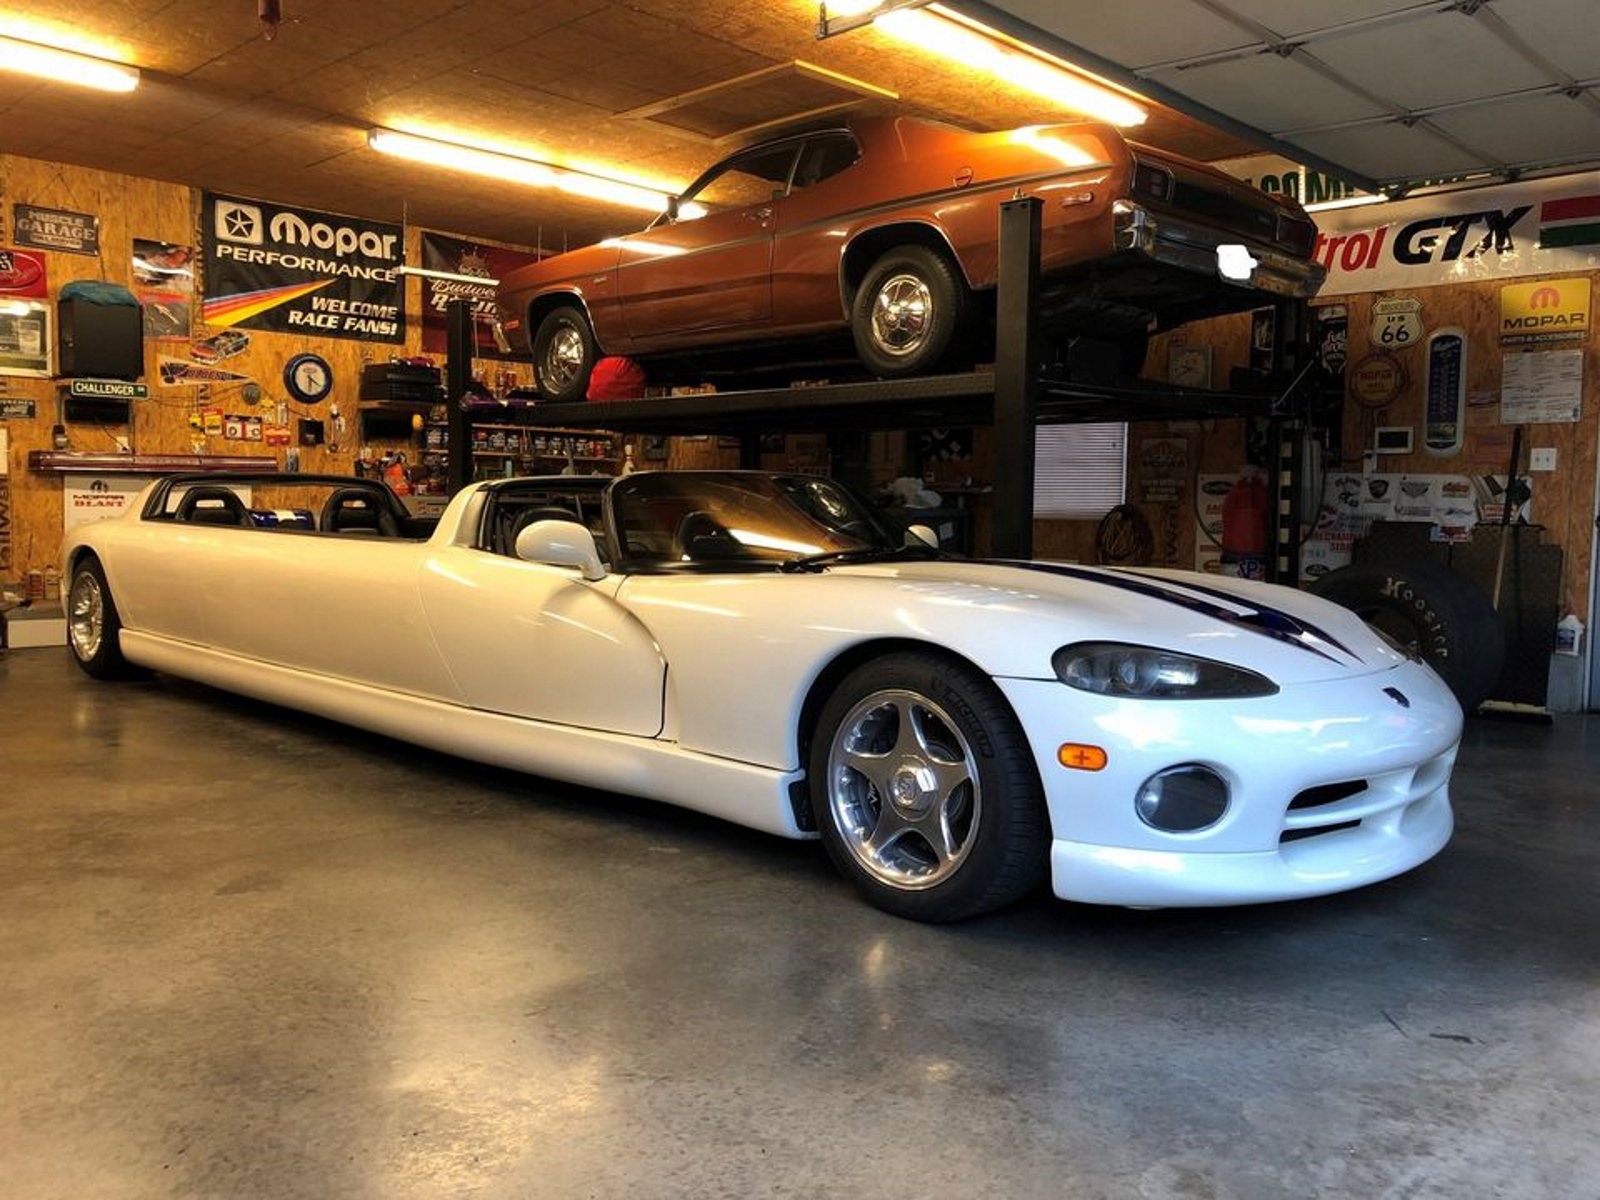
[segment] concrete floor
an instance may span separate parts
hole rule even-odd
[[[21,1198],[797,1197],[1544,1198],[1600,1196],[1600,717],[1560,717],[1554,727],[1472,722],[1457,778],[1458,836],[1442,857],[1406,878],[1339,898],[1249,909],[1136,913],[1039,900],[961,927],[925,928],[884,916],[853,898],[814,845],[782,842],[675,810],[492,771],[173,680],[96,685],[59,650],[26,650],[0,662],[0,1195]]]

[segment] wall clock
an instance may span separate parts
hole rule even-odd
[[[302,353],[294,356],[287,363],[284,370],[284,384],[292,396],[305,403],[316,403],[326,397],[333,385],[333,375],[329,363],[319,355],[312,353]]]

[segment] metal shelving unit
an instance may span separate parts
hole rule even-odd
[[[537,409],[539,424],[627,433],[739,435],[744,465],[757,466],[760,434],[841,430],[919,429],[952,425],[993,426],[996,450],[992,546],[998,557],[1027,557],[1031,554],[1034,486],[1033,431],[1037,425],[1117,421],[1253,417],[1273,420],[1272,444],[1281,447],[1276,465],[1278,544],[1272,567],[1275,578],[1294,580],[1298,573],[1298,501],[1295,476],[1297,455],[1281,448],[1286,435],[1298,446],[1297,428],[1273,396],[1156,386],[1106,387],[1041,377],[1031,366],[1038,287],[1039,201],[1029,198],[1003,203],[1000,216],[996,362],[993,370],[917,378],[718,392],[617,402],[542,405]],[[459,395],[468,375],[451,353],[448,394]],[[451,405],[452,437],[460,414]],[[458,335],[470,352],[469,329]]]

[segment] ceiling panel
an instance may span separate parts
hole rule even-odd
[[[952,5],[1190,113],[1336,176],[1397,192],[1444,171],[1514,178],[1536,160],[1545,171],[1575,171],[1600,163],[1600,138],[1590,138],[1589,112],[1600,116],[1600,23],[1595,0],[1482,0],[1460,4],[1434,0],[1130,0],[1111,6],[1066,5],[1044,0],[950,0]],[[1512,135],[1517,120],[1568,120],[1567,128],[1536,127],[1524,146]],[[1566,111],[1533,98],[1570,94]]]
[[[803,60],[896,94],[899,110],[991,130],[1071,116],[995,80],[891,41],[870,27],[818,41],[816,0],[344,0],[321,4],[285,0],[285,18],[269,41],[250,0],[10,0],[0,12],[0,32],[86,46],[146,69],[145,84],[131,96],[107,97],[0,75],[0,150],[421,225],[508,244],[578,245],[643,224],[638,212],[387,159],[366,147],[363,133],[375,123],[520,148],[555,162],[681,184],[726,151],[705,141],[736,122],[817,103],[803,88],[785,96],[777,85],[730,109],[688,114],[700,137],[627,115],[696,89]],[[1600,47],[1594,0],[1485,0],[1467,17],[1436,0],[1123,0],[1113,5],[1037,0],[947,0],[1060,52],[1065,48],[1160,101],[1136,138],[1203,159],[1235,158],[1263,145],[1358,180],[1390,180],[1600,154],[1600,101],[1592,94]],[[1574,88],[1579,98],[1494,98],[1498,90]],[[1442,101],[1484,101],[1469,108],[1432,111]]]

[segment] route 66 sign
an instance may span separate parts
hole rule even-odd
[[[1423,335],[1423,327],[1420,316],[1422,305],[1419,300],[1412,298],[1377,299],[1373,304],[1370,340],[1375,348],[1391,350],[1401,349],[1420,343]]]

